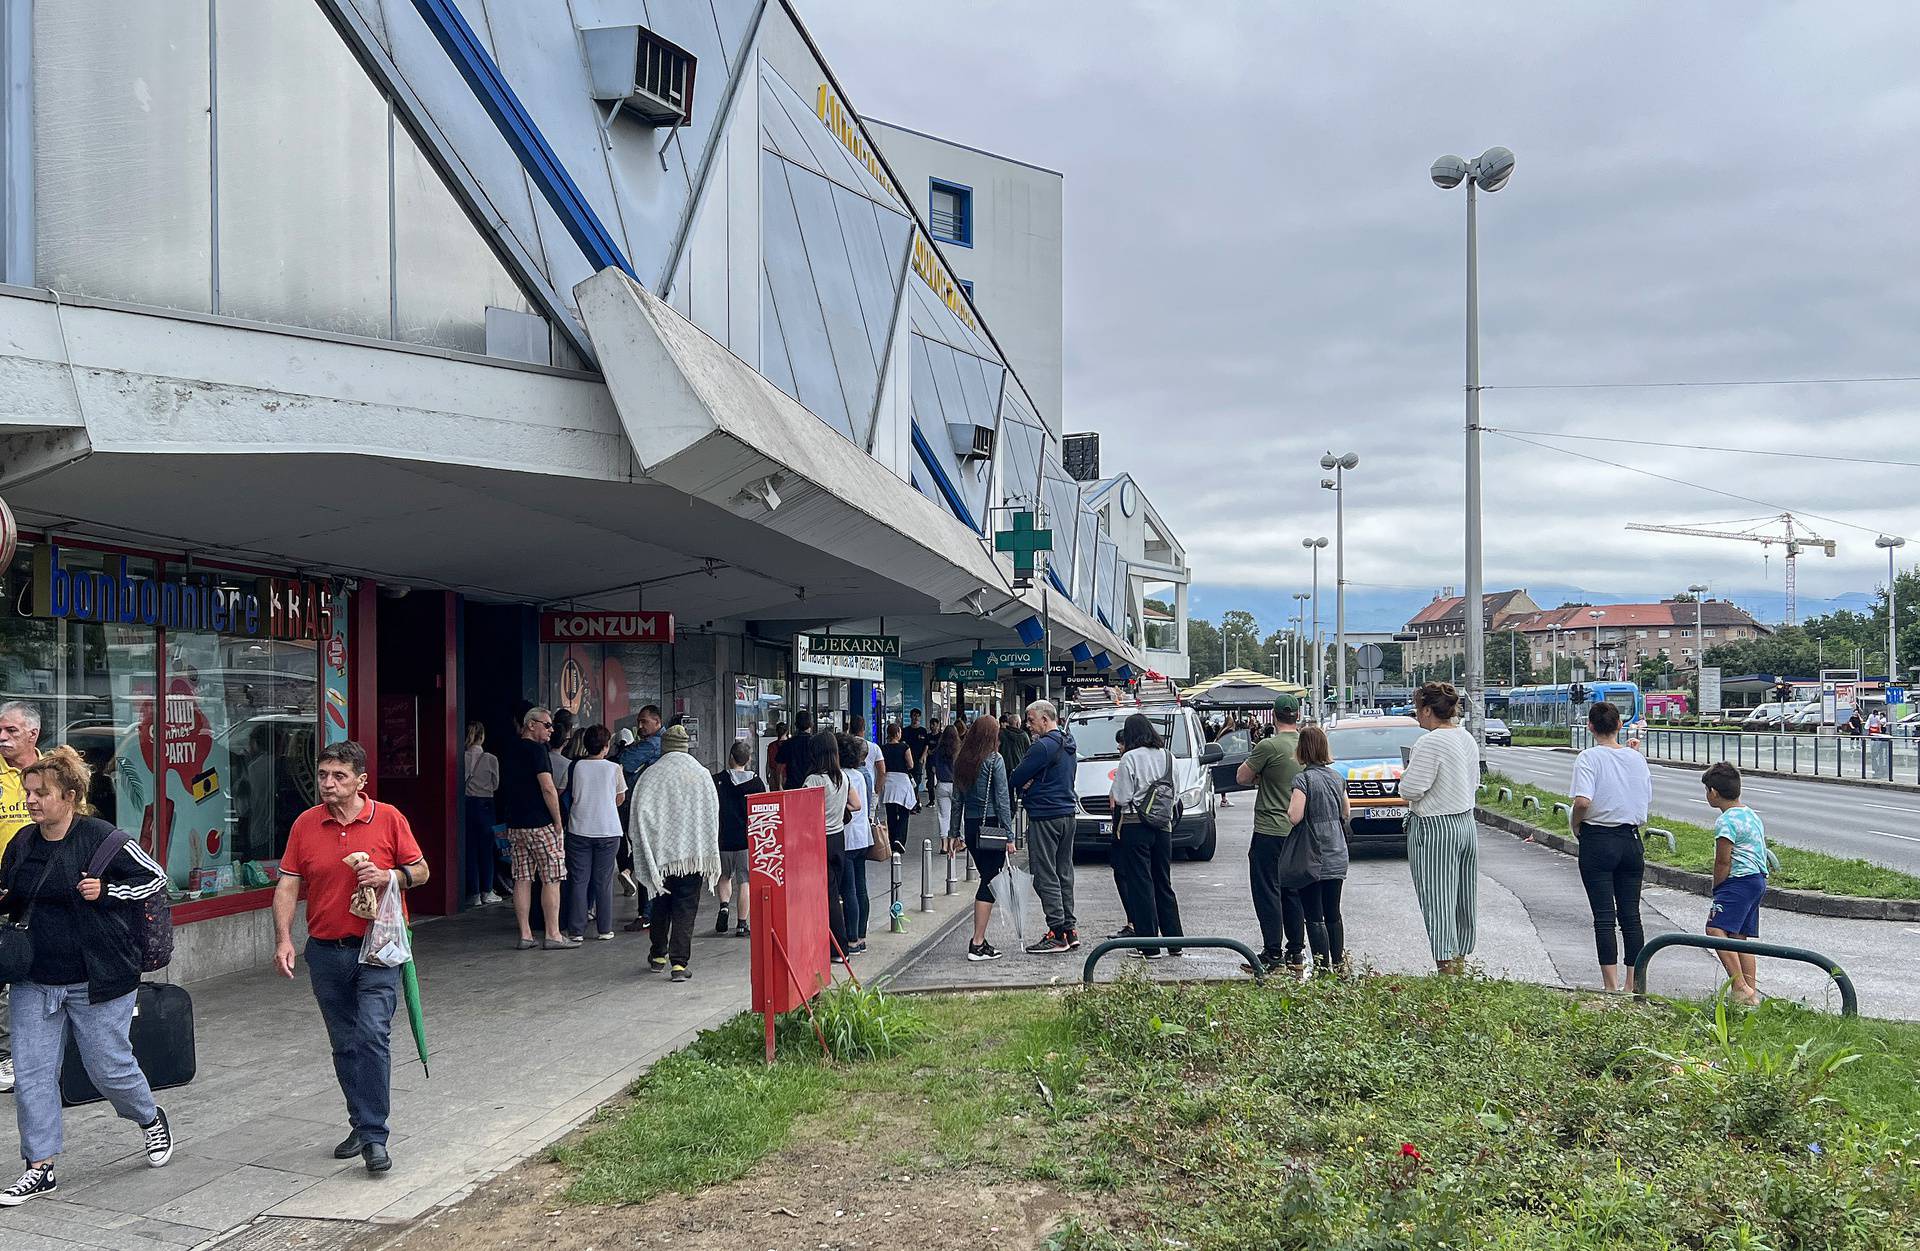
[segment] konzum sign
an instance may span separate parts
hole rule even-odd
[[[674,618],[671,612],[637,611],[627,612],[542,611],[539,626],[541,643],[619,643],[668,644],[674,641]]]

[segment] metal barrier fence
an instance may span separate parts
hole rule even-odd
[[[1681,933],[1664,933],[1646,941],[1635,963],[1632,982],[1634,995],[1644,1000],[1647,996],[1648,968],[1654,955],[1667,947],[1687,947],[1740,953],[1798,961],[1822,969],[1834,981],[1841,995],[1841,1015],[1849,1017],[1858,1016],[1858,996],[1852,980],[1842,967],[1826,956],[1807,949],[1753,940]]]
[[[1740,768],[1850,780],[1896,782],[1920,785],[1920,741],[1883,735],[1852,736],[1659,728],[1648,728],[1640,731],[1641,748],[1651,760],[1703,765],[1727,760]],[[1575,728],[1571,745],[1578,751],[1592,745],[1591,733],[1584,726]]]

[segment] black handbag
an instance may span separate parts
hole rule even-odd
[[[53,849],[46,867],[38,880],[20,918],[0,924],[0,984],[12,984],[28,980],[35,957],[30,928],[33,905],[44,883],[61,860],[65,849],[64,844]],[[35,839],[44,842],[36,830]]]
[[[984,820],[975,836],[974,846],[976,851],[1006,851],[1011,842],[1011,832],[1005,827],[986,824]],[[990,757],[987,763],[988,769],[1004,769],[1004,763],[997,757]],[[987,792],[991,797],[992,789],[991,778],[989,773]]]

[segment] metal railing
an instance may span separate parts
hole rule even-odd
[[[1083,967],[1083,985],[1093,985],[1096,965],[1103,956],[1114,950],[1143,949],[1206,947],[1229,949],[1241,954],[1256,980],[1265,981],[1265,969],[1251,948],[1237,939],[1215,937],[1189,936],[1172,937],[1145,937],[1111,938],[1098,943],[1089,953]]]
[[[1674,932],[1655,936],[1646,942],[1635,962],[1633,974],[1633,993],[1637,998],[1646,999],[1648,969],[1652,956],[1669,947],[1689,947],[1725,951],[1798,961],[1820,968],[1836,983],[1841,995],[1841,1015],[1852,1018],[1858,1015],[1857,993],[1850,977],[1838,963],[1819,953],[1807,949],[1753,940]]]
[[[1641,747],[1650,760],[1702,765],[1726,761],[1740,768],[1847,780],[1895,782],[1920,785],[1920,740],[1877,735],[1845,736],[1804,733],[1723,731],[1650,727],[1639,732]],[[1591,746],[1591,733],[1584,727],[1576,727],[1571,744],[1576,750]]]

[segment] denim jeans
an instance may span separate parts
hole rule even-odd
[[[83,1065],[90,1079],[121,1117],[142,1126],[152,1124],[157,1114],[152,1092],[134,1057],[129,1037],[136,999],[133,991],[95,1006],[89,1001],[86,983],[61,986],[24,982],[12,986],[12,1022],[16,1086],[14,1093],[22,1156],[28,1163],[51,1159],[63,1150],[60,1080],[67,1025],[71,1027]]]
[[[391,1060],[390,1029],[399,999],[400,969],[360,963],[360,942],[335,947],[319,940],[309,940],[305,952],[312,988],[329,1035],[337,1081],[345,1098],[350,1126],[363,1143],[387,1143],[389,1132]]]
[[[582,837],[568,833],[565,838],[567,874],[563,912],[563,930],[585,936],[589,904],[594,912],[594,925],[600,934],[610,934],[613,930],[612,882],[620,838]]]
[[[497,854],[494,830],[494,799],[482,796],[463,796],[463,863],[466,871],[463,889],[468,896],[490,893],[495,887]]]

